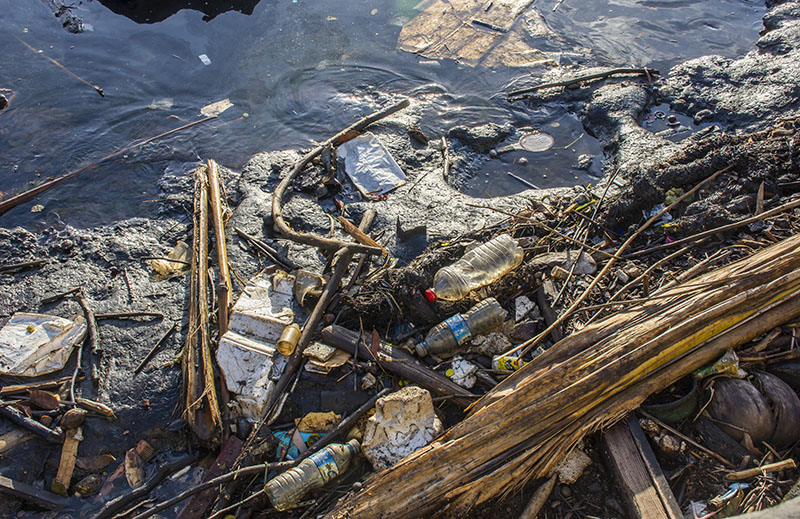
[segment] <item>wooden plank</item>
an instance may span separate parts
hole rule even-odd
[[[611,467],[616,476],[630,513],[632,517],[644,519],[682,519],[682,515],[671,491],[636,420],[630,419],[626,421],[621,421],[603,433],[603,439]]]
[[[57,494],[67,497],[77,457],[78,446],[83,438],[81,427],[66,430],[66,432],[57,474],[52,483],[52,491]]]
[[[445,396],[452,396],[451,402],[462,407],[466,407],[473,403],[477,397],[445,376],[431,370],[422,364],[419,360],[403,351],[388,344],[381,342],[377,352],[373,354],[360,337],[358,333],[336,325],[331,325],[321,331],[321,341],[330,346],[344,350],[352,354],[358,349],[358,359],[374,360],[384,369],[437,394]]]

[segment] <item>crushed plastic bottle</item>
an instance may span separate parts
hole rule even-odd
[[[304,460],[297,466],[277,476],[265,484],[265,492],[277,511],[284,511],[298,505],[306,493],[315,488],[320,488],[343,473],[347,468],[351,460],[360,450],[360,443],[356,440],[351,440],[345,444],[333,444],[328,446]]]
[[[472,336],[488,332],[496,328],[502,324],[505,318],[505,312],[494,297],[482,301],[463,314],[455,314],[430,330],[422,343],[416,345],[416,351],[419,356],[430,354],[441,356],[455,352],[459,346],[470,340]]]
[[[456,301],[462,299],[472,290],[489,284],[498,279],[521,263],[524,257],[524,251],[510,235],[502,234],[479,246],[465,254],[461,259],[452,265],[440,269],[434,276],[433,288],[425,292],[429,300],[434,301],[438,298],[449,301]]]

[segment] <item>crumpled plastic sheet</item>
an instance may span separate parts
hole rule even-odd
[[[75,345],[85,337],[87,330],[86,321],[81,315],[72,320],[49,315],[17,312],[0,331],[0,375],[34,377],[58,371],[64,367]]]
[[[406,176],[385,147],[374,134],[367,132],[340,145],[337,152],[339,157],[344,160],[346,172],[361,194],[366,198],[387,193],[406,183]]]

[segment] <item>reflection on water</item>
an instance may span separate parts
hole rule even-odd
[[[254,9],[260,0],[235,0],[219,1],[197,0],[98,0],[104,5],[115,13],[122,15],[138,23],[154,23],[161,22],[179,11],[185,9],[197,10],[204,14],[203,21],[209,22],[217,16],[228,11],[236,11],[248,15],[252,14]]]
[[[566,119],[563,107],[543,107],[533,115],[520,104],[510,104],[496,94],[508,81],[524,71],[475,69],[452,62],[435,62],[394,50],[400,28],[414,13],[415,0],[246,1],[222,3],[235,11],[180,10],[159,23],[139,24],[110,10],[131,2],[82,2],[73,9],[91,29],[82,34],[69,34],[40,2],[0,1],[4,30],[0,32],[4,61],[0,73],[0,87],[15,91],[11,106],[0,113],[0,192],[16,192],[91,162],[115,150],[199,118],[202,106],[228,97],[235,105],[218,118],[104,164],[3,215],[0,224],[39,227],[61,221],[80,226],[99,225],[130,216],[153,216],[157,205],[146,201],[159,197],[157,182],[166,167],[189,171],[195,162],[210,157],[237,170],[258,151],[305,147],[347,126],[393,92],[431,101],[422,112],[421,126],[430,137],[443,134],[454,125],[493,122],[541,128],[559,121],[580,134],[578,119]],[[535,4],[550,25],[576,46],[590,48],[601,64],[661,66],[715,51],[732,57],[749,49],[757,36],[763,7],[748,0],[707,0],[703,2],[583,2],[564,0],[554,13],[555,0]],[[465,191],[484,197],[486,174],[493,175],[491,197],[523,190],[525,186],[505,173],[511,172],[543,186],[596,181],[601,151],[584,137],[569,150],[529,159],[526,167],[519,164],[524,152],[514,152],[486,162],[486,168],[463,184]],[[18,37],[105,91],[104,98],[22,45]],[[152,2],[151,22],[182,5],[195,6],[206,2]],[[575,170],[578,155],[585,153],[597,156],[589,170]],[[45,206],[41,213],[30,213],[33,203]]]

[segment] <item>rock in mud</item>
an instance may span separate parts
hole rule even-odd
[[[501,125],[494,123],[488,123],[483,125],[471,127],[463,126],[458,126],[454,127],[449,131],[448,135],[452,138],[458,139],[480,152],[487,152],[494,147],[501,141],[511,135],[513,131],[510,125]]]

